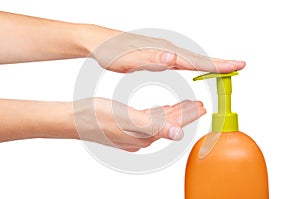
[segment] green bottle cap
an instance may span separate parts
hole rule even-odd
[[[231,73],[222,74],[218,73],[209,73],[193,78],[194,81],[207,79],[210,78],[217,78],[217,82],[218,104],[218,112],[213,114],[212,119],[212,131],[215,132],[231,132],[238,131],[238,115],[235,113],[231,112],[231,97],[232,89],[231,76],[237,75],[238,73],[239,72],[235,71]]]

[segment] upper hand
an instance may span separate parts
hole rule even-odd
[[[210,72],[225,73],[243,69],[245,66],[245,61],[238,61],[218,59],[200,55],[194,53],[176,46],[170,42],[166,40],[128,33],[120,33],[104,42],[92,52],[92,56],[98,61],[100,65],[106,69],[122,73],[133,72],[139,70],[161,71],[166,69],[189,70],[205,71]]]

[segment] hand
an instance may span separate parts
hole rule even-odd
[[[176,140],[182,139],[183,135],[182,127],[197,119],[206,112],[200,101],[184,101],[175,105],[143,110],[137,110],[115,101],[101,98],[91,98],[73,102],[49,102],[35,101],[13,100],[6,100],[0,99],[0,142],[23,139],[34,138],[56,138],[79,139],[95,142],[129,151],[135,151],[148,146],[155,141],[161,138]]]
[[[76,24],[50,20],[3,12],[0,11],[0,22],[1,26],[0,30],[1,34],[0,41],[2,48],[0,48],[0,64],[40,61],[76,58],[86,57],[90,55],[94,58],[105,68],[113,71],[125,73],[143,69],[154,71],[159,71],[168,69],[191,70],[195,70],[224,73],[239,70],[245,67],[245,62],[241,61],[225,60],[206,57],[178,47],[166,40],[128,33],[123,32],[95,25],[83,24]]]
[[[180,140],[184,136],[182,128],[183,127],[197,119],[207,112],[200,101],[184,101],[172,106],[166,106],[144,110],[137,110],[115,101],[101,98],[92,98],[74,102],[74,117],[78,134],[80,139],[99,143],[128,151],[137,151],[142,148],[147,147],[156,140],[163,138],[174,140]]]
[[[94,42],[93,48],[90,49],[93,58],[95,58],[103,68],[114,71],[124,73],[140,70],[160,71],[168,69],[187,70],[194,70],[212,72],[225,73],[243,69],[245,66],[245,62],[241,61],[225,60],[206,57],[178,47],[166,40],[122,32],[117,33],[114,31],[111,37],[97,46],[95,44],[98,42]]]

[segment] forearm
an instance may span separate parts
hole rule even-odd
[[[13,100],[0,99],[0,142],[23,139],[34,138],[71,138],[78,139],[73,119],[72,103],[62,102],[45,102],[35,101]]]
[[[95,47],[114,35],[119,33],[119,31],[106,28],[94,25],[78,24],[70,23],[27,16],[3,12],[0,12],[0,41],[1,45],[0,50],[0,64],[15,63],[37,61],[42,61],[62,59],[79,58],[88,56]]]

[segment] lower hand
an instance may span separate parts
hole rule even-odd
[[[137,151],[142,148],[147,147],[156,140],[163,138],[173,140],[179,140],[183,138],[184,134],[181,128],[197,119],[207,112],[200,101],[184,101],[171,106],[164,106],[156,108],[143,110],[137,110],[118,102],[102,98],[92,98],[74,102],[74,117],[79,139],[91,141],[121,149],[128,151]]]

